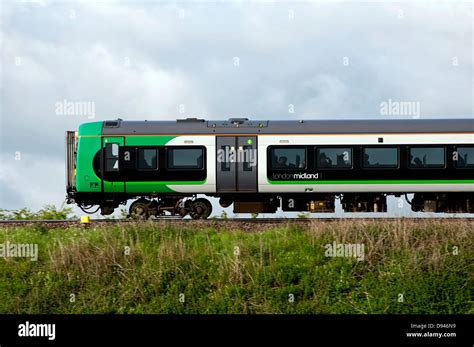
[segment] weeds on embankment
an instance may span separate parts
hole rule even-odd
[[[208,228],[194,231],[192,225],[176,227],[161,223],[131,223],[84,228],[76,227],[46,230],[37,226],[16,227],[0,229],[0,244],[25,243],[38,245],[39,253],[38,261],[13,257],[0,258],[0,313],[311,313],[432,313],[437,314],[474,313],[472,298],[474,253],[473,223],[461,221],[399,221],[389,222],[343,221],[332,223],[313,223],[306,227],[289,225],[254,232]],[[334,244],[341,245],[363,245],[363,260],[348,255],[327,257],[327,247]]]

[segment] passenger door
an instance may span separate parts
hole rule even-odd
[[[257,136],[216,136],[216,177],[217,193],[248,192],[257,192]]]
[[[103,152],[101,167],[103,189],[103,192],[110,193],[123,193],[125,188],[123,176],[124,177],[121,165],[120,153],[122,153],[121,147],[123,147],[125,143],[124,137],[103,137]]]

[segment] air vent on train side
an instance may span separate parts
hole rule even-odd
[[[121,123],[122,119],[116,119],[118,120],[105,121],[104,123],[104,127],[107,128],[116,128],[120,126],[120,121]]]
[[[177,119],[178,124],[179,123],[186,122],[205,122],[205,120],[204,119],[192,118],[186,118],[184,119]]]
[[[229,122],[236,124],[236,123],[241,124],[242,124],[248,121],[250,119],[246,118],[229,118]]]
[[[242,128],[263,128],[268,126],[268,121],[257,121],[259,120],[251,121],[247,119],[249,118],[230,118],[229,120],[225,121],[208,121],[207,124],[208,128],[233,128],[237,127]]]

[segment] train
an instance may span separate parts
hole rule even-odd
[[[66,131],[66,191],[68,204],[77,204],[84,212],[110,215],[120,206],[132,201],[129,210],[130,217],[141,219],[166,216],[189,217],[196,219],[206,219],[212,214],[212,205],[208,197],[217,197],[222,208],[233,206],[234,213],[274,213],[279,209],[290,212],[323,213],[335,212],[335,203],[338,198],[344,212],[387,212],[387,197],[394,196],[407,201],[412,211],[442,213],[474,213],[474,120],[469,118],[449,119],[351,119],[303,120],[250,120],[246,118],[233,118],[221,121],[192,118],[166,121],[146,120],[142,121],[112,120],[98,121],[81,124],[76,131]]]

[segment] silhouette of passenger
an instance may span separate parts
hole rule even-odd
[[[420,158],[416,157],[413,161],[413,166],[416,167],[423,167],[424,165]]]
[[[154,169],[156,166],[156,155],[150,155],[152,156],[146,155],[145,154],[141,160],[141,167],[144,169]]]
[[[363,158],[364,166],[366,166],[367,167],[371,165],[369,158],[369,155],[366,153],[364,153],[364,160]]]
[[[332,160],[324,153],[326,152],[321,152],[319,156],[319,166],[322,167],[328,167],[332,166]]]
[[[344,154],[339,154],[341,155],[337,155],[337,166],[340,167],[346,167],[350,166],[349,161],[344,160]]]
[[[278,168],[285,168],[289,167],[287,165],[287,158],[286,156],[282,156],[278,158],[277,165]]]
[[[465,154],[464,158],[461,156],[458,157],[457,167],[465,167],[467,162],[467,154]]]

